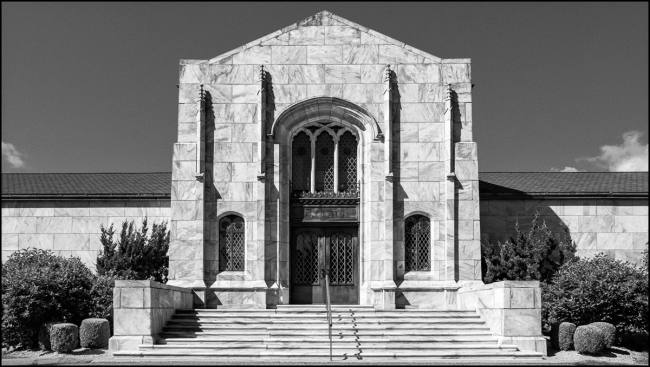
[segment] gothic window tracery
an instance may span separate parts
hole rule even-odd
[[[412,215],[405,219],[405,271],[427,271],[431,270],[430,259],[430,219],[421,215]]]
[[[245,224],[243,218],[236,215],[230,215],[222,218],[219,223],[219,248],[219,266],[221,271],[240,271],[244,270],[245,232]]]
[[[312,195],[326,195],[334,197],[343,196],[347,197],[358,196],[358,149],[359,139],[357,135],[347,127],[337,123],[329,124],[322,122],[306,124],[295,132],[291,141],[291,178],[292,194],[301,197]]]

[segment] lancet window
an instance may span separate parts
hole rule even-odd
[[[421,215],[414,215],[405,219],[405,271],[428,271],[431,269],[430,258],[430,244],[431,240],[430,229],[430,219]]]
[[[219,266],[221,271],[239,271],[244,270],[245,232],[245,225],[244,221],[241,217],[234,215],[230,215],[222,218],[219,224]]]
[[[292,189],[294,193],[301,192],[308,195],[312,194],[330,196],[352,195],[357,197],[358,193],[358,136],[348,128],[334,124],[328,125],[320,122],[303,127],[294,134],[291,145],[291,171]]]

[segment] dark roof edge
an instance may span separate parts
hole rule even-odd
[[[18,194],[14,195],[10,194],[2,194],[2,200],[20,200],[22,201],[27,200],[31,201],[72,200],[90,200],[88,201],[98,200],[171,200],[171,194],[89,194],[85,195],[73,194],[61,194],[57,195],[47,194],[30,194],[32,195]]]
[[[597,199],[610,198],[633,199],[648,199],[648,192],[628,193],[615,193],[611,192],[603,193],[479,193],[480,200],[481,199],[495,198],[508,200],[527,199]]]

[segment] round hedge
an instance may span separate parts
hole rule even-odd
[[[566,351],[574,348],[574,334],[576,329],[576,325],[572,323],[566,322],[562,322],[560,323],[553,323],[551,326],[551,342],[554,348],[558,350]]]
[[[576,328],[574,335],[574,349],[580,353],[585,353],[594,354],[602,352],[605,348],[605,338],[603,332],[597,327],[588,325],[584,325]]]
[[[604,336],[605,342],[605,348],[610,349],[615,341],[616,335],[616,327],[610,323],[602,322],[595,322],[588,325],[596,327],[600,329]]]
[[[108,320],[99,318],[91,318],[83,320],[79,329],[80,343],[81,347],[88,348],[106,348],[108,345],[108,341],[110,337],[110,329]]]
[[[63,323],[60,321],[53,321],[47,322],[42,324],[39,331],[38,342],[40,351],[41,350],[47,351],[51,350],[50,335],[50,331],[52,326],[56,324]]]
[[[68,353],[77,348],[79,340],[79,329],[76,325],[68,323],[59,323],[51,326],[50,333],[50,339],[51,349],[56,352],[63,353]]]

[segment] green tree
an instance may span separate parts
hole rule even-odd
[[[576,260],[575,254],[576,246],[571,238],[567,228],[564,228],[566,235],[566,242],[558,241],[547,227],[545,221],[539,226],[539,213],[536,213],[531,229],[527,232],[520,229],[518,221],[515,226],[516,233],[514,237],[502,243],[482,245],[483,258],[486,265],[486,273],[484,279],[486,283],[504,280],[538,280],[546,283],[562,264]]]
[[[136,230],[134,221],[129,222],[123,222],[121,232],[117,238],[112,224],[107,230],[101,225],[101,237],[102,249],[97,258],[97,275],[113,277],[118,279],[151,280],[166,283],[168,272],[168,258],[167,254],[169,247],[170,234],[167,230],[167,221],[160,224],[153,224],[151,235],[148,235],[149,230],[146,217],[142,223],[141,230]]]

